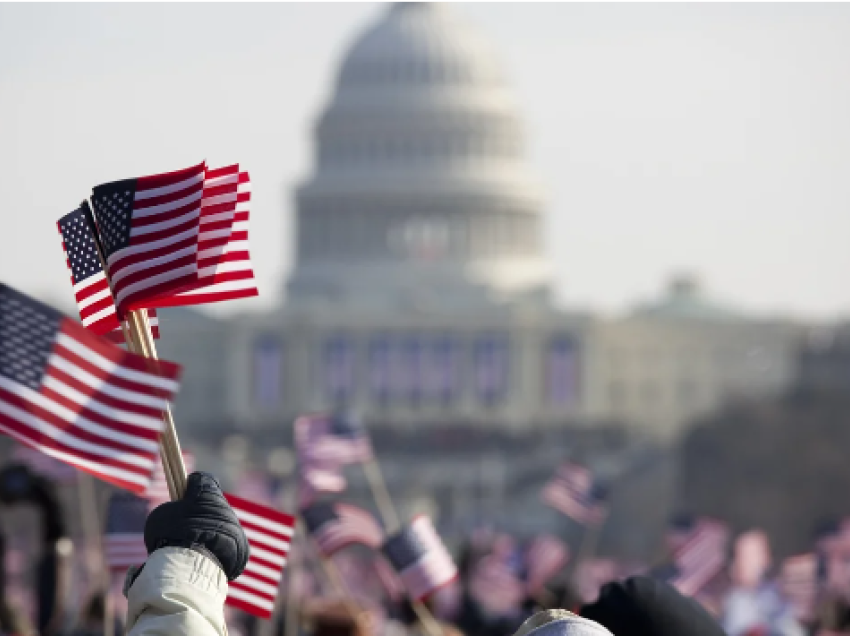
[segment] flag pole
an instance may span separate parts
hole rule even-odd
[[[114,636],[115,628],[115,608],[114,599],[112,593],[112,575],[107,567],[107,574],[105,578],[104,603],[104,636]]]
[[[370,486],[374,499],[388,533],[396,532],[400,527],[400,523],[398,515],[396,511],[377,460],[374,457],[368,461],[363,463],[363,468]]]
[[[166,427],[160,437],[162,449],[162,458],[169,461],[163,465],[166,471],[170,470],[174,488],[174,492],[170,492],[172,499],[178,499],[182,497],[186,489],[187,476],[177,433],[170,407],[166,406],[162,416]],[[129,331],[137,341],[141,343],[143,353],[147,357],[157,361],[158,357],[146,309],[128,311]]]
[[[388,534],[393,534],[401,528],[400,520],[391,498],[378,462],[373,456],[370,460],[362,464],[376,504]],[[420,600],[410,600],[413,609],[429,636],[441,636],[443,631],[427,606]]]
[[[576,578],[580,568],[583,563],[594,556],[597,548],[598,541],[604,521],[597,524],[589,524],[585,526],[580,546],[573,565],[572,574],[572,578]]]
[[[285,636],[297,636],[299,624],[299,605],[296,598],[296,584],[298,571],[297,562],[290,558],[287,580],[287,587],[285,623]],[[293,530],[292,547],[295,547],[296,541],[299,535],[300,522],[297,516]]]
[[[178,500],[177,491],[168,460],[166,455],[164,446],[161,443],[159,447],[160,456],[160,460],[162,464],[167,486],[171,500]],[[121,321],[121,326],[125,341],[129,350],[140,355],[144,355],[144,349],[140,340],[136,337],[136,333],[130,330],[126,321]]]
[[[160,454],[171,500],[181,499],[186,489],[186,471],[170,408],[168,405],[162,415],[166,430],[160,435]],[[153,337],[147,317],[147,309],[128,311],[127,324],[122,321],[121,325],[127,346],[131,351],[149,358],[158,359]],[[91,228],[97,254],[107,283],[112,294],[113,287],[99,234],[97,230],[88,200],[86,199],[81,204]]]
[[[343,597],[343,601],[349,614],[358,630],[362,636],[367,636],[370,632],[369,625],[363,623],[363,612],[351,593],[336,565],[332,560],[319,555],[319,560],[328,579],[331,583],[332,587]]]

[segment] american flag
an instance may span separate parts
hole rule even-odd
[[[399,602],[404,598],[406,591],[403,584],[395,571],[389,563],[381,556],[376,556],[372,562],[375,573],[386,593],[390,601]]]
[[[103,545],[105,560],[109,568],[114,571],[128,568],[145,562],[148,556],[144,541],[144,528],[148,513],[148,502],[144,499],[125,492],[117,492],[110,497],[107,509],[107,518]]]
[[[21,463],[27,466],[35,473],[51,479],[55,482],[67,484],[76,481],[77,475],[77,471],[74,467],[47,455],[40,451],[30,447],[17,444],[12,454],[12,461]]]
[[[84,202],[78,209],[61,218],[57,223],[62,243],[63,252],[71,275],[71,282],[83,326],[117,344],[124,344],[125,340],[111,291],[108,284],[98,252],[95,227],[88,204]],[[148,313],[153,336],[156,340],[160,337],[158,316],[152,308]]]
[[[570,554],[568,546],[558,539],[550,535],[542,535],[535,538],[527,545],[525,558],[526,564],[526,584],[529,595],[537,592],[550,580],[562,571],[569,561]]]
[[[301,511],[302,518],[320,553],[327,558],[352,543],[362,544],[376,550],[380,548],[384,537],[383,529],[369,512],[352,505],[341,503],[317,503]]]
[[[239,476],[235,489],[239,496],[264,505],[273,506],[276,493],[276,488],[272,479],[267,473],[257,470],[249,470],[242,472]]]
[[[313,463],[307,463],[301,462],[298,468],[297,494],[298,508],[303,509],[313,504],[319,494],[324,493],[341,493],[347,488],[347,482],[338,465],[325,466]]]
[[[843,595],[850,593],[850,523],[846,519],[841,522],[833,522],[819,529],[816,545],[817,549],[823,561],[825,578],[824,584],[827,589],[838,594]]]
[[[557,471],[555,475],[545,487],[542,492],[542,500],[552,507],[582,524],[588,525],[601,523],[607,515],[607,507],[606,503],[607,493],[603,485],[596,480],[588,469],[571,462],[565,462]]]
[[[410,597],[415,600],[421,600],[457,578],[458,571],[450,555],[443,544],[430,519],[425,516],[416,516],[407,527],[386,540],[382,549],[388,560],[400,577]]]
[[[62,217],[57,223],[67,264],[71,274],[71,281],[82,324],[90,330],[99,335],[105,335],[116,330],[121,330],[112,294],[99,256],[94,224],[86,205],[82,206]]]
[[[689,529],[685,530],[687,537],[673,553],[673,563],[676,570],[669,582],[683,594],[689,596],[694,596],[722,570],[726,563],[726,553],[729,531],[726,525],[713,519],[701,518],[694,521]]]
[[[250,547],[250,557],[244,572],[234,581],[230,583],[226,603],[262,618],[270,618],[273,610],[284,568],[290,549],[295,520],[293,516],[229,494],[226,497],[237,516],[247,536]]]
[[[346,415],[335,414],[333,415],[313,415],[299,417],[295,423],[295,444],[299,462],[309,465],[340,466],[348,464],[368,461],[374,457],[370,439],[358,421]]]
[[[482,557],[472,568],[469,579],[469,590],[472,597],[477,603],[490,612],[499,615],[509,614],[518,608],[526,596],[526,588],[517,563],[513,562],[511,550],[506,547],[501,549],[497,548],[490,553]]]
[[[169,492],[166,478],[162,462],[158,460],[155,463],[149,486],[141,496],[149,501],[149,505],[151,509],[156,507],[171,500]],[[182,451],[187,476],[195,471],[195,457],[191,451]]]
[[[783,562],[779,578],[780,589],[783,595],[793,607],[795,616],[799,620],[808,620],[813,618],[815,607],[823,581],[823,569],[816,553],[809,553],[789,557]]]
[[[119,314],[135,308],[145,308],[147,301],[163,295],[173,294],[191,287],[198,281],[197,255],[200,213],[206,166],[202,163],[180,171],[113,182],[94,187],[91,201],[107,263],[108,273]]]
[[[25,444],[121,487],[140,494],[147,488],[154,463],[158,458],[158,437],[163,428],[162,412],[178,391],[179,366],[169,362],[152,360],[121,350],[56,311],[0,283],[0,430]]]
[[[198,279],[191,289],[150,301],[150,306],[164,307],[202,304],[250,297],[258,295],[249,249],[249,227],[251,188],[249,172],[239,172],[239,166],[235,165],[207,172],[201,210],[197,257]]]

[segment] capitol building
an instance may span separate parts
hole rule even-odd
[[[582,210],[549,210],[533,168],[525,159],[523,121],[509,83],[488,41],[463,19],[462,9],[434,3],[386,5],[347,51],[336,73],[330,99],[315,122],[313,171],[295,187],[296,257],[279,310],[219,321],[187,310],[163,311],[162,355],[185,365],[184,383],[175,408],[181,431],[232,430],[248,435],[287,430],[299,412],[345,405],[356,409],[371,427],[402,432],[456,425],[484,431],[519,432],[616,424],[638,436],[669,442],[693,419],[736,397],[765,396],[782,391],[793,379],[800,331],[788,323],[755,320],[710,300],[693,277],[680,276],[659,299],[616,319],[556,306],[551,297],[550,261],[543,244],[549,214],[582,215]]]

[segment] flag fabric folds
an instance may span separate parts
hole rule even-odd
[[[198,281],[192,289],[152,301],[149,305],[159,307],[204,304],[250,297],[258,295],[249,249],[249,227],[251,193],[249,173],[243,172],[231,173],[234,168],[238,171],[238,165],[222,169],[216,179],[220,184],[209,189],[206,185],[202,204],[198,252]]]
[[[347,488],[347,481],[341,471],[341,467],[335,465],[327,466],[306,462],[299,464],[297,479],[297,500],[299,510],[306,508],[313,504],[321,493],[341,493]]]
[[[250,557],[244,572],[234,581],[230,583],[226,603],[262,618],[267,618],[271,616],[289,551],[294,529],[295,518],[287,514],[227,493],[226,497],[237,516],[247,536],[250,547]]]
[[[155,463],[158,459],[158,437],[163,428],[162,413],[178,390],[179,366],[169,362],[150,360],[119,349],[58,312],[0,283],[0,430],[22,443],[135,493],[145,492]]]
[[[118,344],[124,344],[125,338],[111,291],[98,252],[95,225],[87,204],[64,216],[57,222],[67,265],[71,274],[71,282],[83,327]],[[148,316],[154,339],[160,339],[159,321],[155,309],[149,309]]]
[[[479,559],[472,568],[469,579],[469,589],[471,597],[489,613],[498,616],[509,615],[518,609],[526,596],[526,586],[522,577],[521,564],[517,560],[513,541],[508,537],[501,536],[497,539],[491,552]]]
[[[71,274],[71,280],[78,309],[83,326],[99,335],[105,335],[120,328],[118,317],[112,294],[99,254],[94,223],[87,206],[83,206],[62,217],[57,223],[67,264]]]
[[[430,519],[425,516],[416,516],[409,525],[385,541],[382,551],[399,576],[405,587],[410,598],[414,600],[422,600],[456,579],[458,575],[457,569],[450,555],[443,544]]]
[[[685,596],[694,596],[724,568],[726,561],[726,553],[729,531],[725,524],[709,518],[700,518],[693,521],[689,528],[681,528],[677,531],[685,536],[673,552],[673,564],[675,569],[668,581]]]
[[[298,418],[295,423],[295,444],[299,462],[305,465],[339,466],[371,460],[373,456],[372,446],[368,436],[358,421],[344,415],[311,415]]]
[[[555,576],[562,571],[569,561],[570,552],[568,546],[558,539],[550,535],[542,535],[534,538],[528,545],[525,553],[526,571],[526,589],[531,596],[536,593]]]
[[[93,188],[91,202],[106,260],[106,266],[119,314],[135,308],[145,308],[148,300],[185,290],[196,284],[198,279],[197,258],[199,222],[206,167],[204,162],[184,170],[103,184]]]
[[[594,477],[589,469],[571,462],[566,462],[558,468],[555,475],[544,488],[541,495],[544,502],[583,525],[595,525],[601,523],[607,515],[606,490]]]
[[[132,566],[144,563],[148,556],[144,541],[144,528],[148,513],[147,500],[125,492],[116,492],[110,497],[107,508],[107,517],[103,543],[104,555],[107,566],[112,570],[125,570]]]
[[[367,511],[352,505],[341,503],[317,503],[301,511],[308,532],[314,540],[318,550],[324,557],[329,557],[350,544],[358,543],[376,550],[380,548],[384,537],[383,530],[374,517]]]
[[[23,445],[17,444],[14,449],[12,455],[12,461],[26,465],[33,472],[48,478],[59,484],[69,484],[75,482],[78,476],[78,472],[73,466],[53,458],[36,449]]]

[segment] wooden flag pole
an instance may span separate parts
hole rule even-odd
[[[125,341],[129,350],[140,355],[145,355],[144,347],[139,337],[137,332],[130,330],[127,322],[122,321],[121,326]],[[160,460],[162,463],[167,486],[171,500],[176,500],[179,498],[170,466],[165,450],[164,446],[160,443]]]
[[[163,454],[163,460],[168,459],[163,464],[167,477],[170,470],[174,491],[170,493],[173,500],[182,498],[185,492],[187,476],[179,441],[170,408],[168,406],[163,413],[165,428],[160,438]],[[128,326],[133,339],[141,343],[143,353],[146,357],[156,360],[158,357],[146,310],[142,309],[128,312]]]
[[[176,500],[182,498],[186,487],[186,471],[170,408],[167,407],[163,415],[165,430],[160,437],[160,455],[171,499]],[[147,309],[129,311],[126,323],[120,323],[129,351],[157,360],[156,349],[147,316]],[[84,200],[81,204],[91,225],[91,230],[94,237],[97,254],[105,277],[111,292],[113,287],[99,234],[93,218],[88,200]]]
[[[114,636],[115,618],[115,606],[112,591],[112,575],[107,567],[107,574],[105,578],[104,603],[104,636]]]
[[[367,636],[370,634],[369,625],[363,622],[363,612],[358,604],[354,599],[338,568],[332,560],[319,555],[319,560],[328,579],[333,587],[342,597],[347,610],[361,636]]]
[[[299,605],[296,598],[296,588],[298,569],[295,560],[289,559],[289,564],[287,580],[287,589],[285,623],[285,636],[298,636],[299,620]],[[294,549],[299,533],[300,521],[296,518],[291,545]]]
[[[378,463],[373,457],[370,461],[364,462],[363,467],[375,501],[383,521],[388,533],[393,533],[400,529],[400,523],[399,518],[394,506]]]
[[[393,503],[377,460],[374,458],[362,464],[375,501],[388,534],[393,534],[401,528],[399,517]],[[410,600],[413,609],[429,636],[441,636],[443,631],[427,606],[420,600]]]
[[[573,565],[571,578],[575,579],[577,576],[582,563],[589,559],[595,554],[598,541],[604,521],[597,524],[591,525],[586,525],[580,545],[579,550]]]
[[[97,581],[104,570],[104,561],[100,537],[101,528],[93,480],[90,474],[79,470],[78,475],[77,486],[81,516],[81,523],[86,546],[85,563],[90,580]]]

